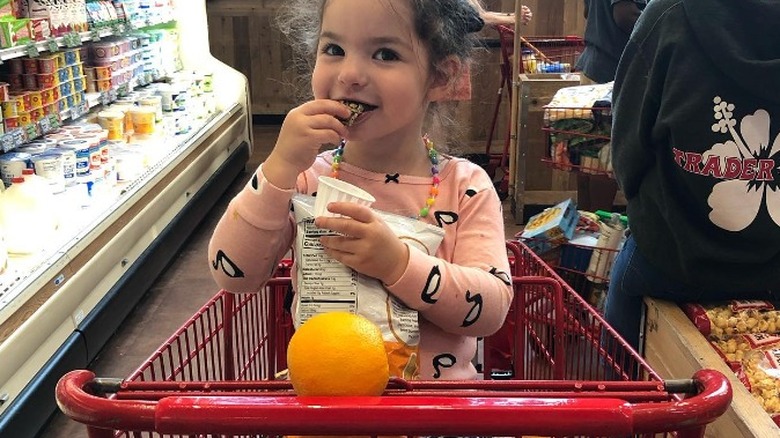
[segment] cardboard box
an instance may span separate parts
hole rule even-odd
[[[531,249],[540,254],[568,241],[572,238],[579,219],[579,212],[577,211],[576,204],[571,198],[552,207],[546,209],[540,213],[530,218],[528,222],[520,236]]]

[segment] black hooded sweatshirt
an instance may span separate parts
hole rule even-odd
[[[691,287],[691,297],[706,299],[760,297],[768,290],[780,295],[780,98],[780,0],[652,0],[642,13],[620,62],[616,77],[612,142],[614,171],[628,202],[629,221],[640,252],[659,270]]]

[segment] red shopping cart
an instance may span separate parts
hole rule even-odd
[[[292,330],[289,315],[284,312],[283,297],[289,286],[289,278],[272,278],[263,294],[239,295],[219,292],[126,380],[97,378],[87,369],[67,373],[57,385],[56,398],[63,413],[88,426],[90,437],[137,436],[253,436],[325,435],[492,436],[625,436],[635,434],[676,433],[679,437],[702,436],[704,427],[723,413],[731,401],[731,387],[723,374],[703,369],[687,380],[662,381],[595,313],[525,246],[509,242],[515,272],[524,274],[514,278],[516,297],[507,325],[514,328],[506,363],[495,361],[487,351],[504,350],[492,337],[485,341],[485,376],[499,375],[508,363],[515,378],[509,380],[453,381],[391,381],[382,397],[296,397],[289,382],[273,379],[285,366],[285,348]]]

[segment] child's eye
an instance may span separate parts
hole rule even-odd
[[[329,43],[322,47],[321,52],[324,54],[334,56],[342,56],[345,54],[344,53],[343,49],[339,46],[335,44]]]
[[[394,51],[389,49],[379,49],[374,55],[374,59],[385,61],[389,61],[398,60],[399,58],[398,54]]]

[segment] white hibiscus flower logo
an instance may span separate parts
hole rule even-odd
[[[746,228],[755,220],[762,205],[766,205],[769,215],[776,224],[780,225],[780,187],[772,180],[768,181],[742,177],[738,175],[732,179],[725,178],[714,186],[711,194],[708,199],[708,203],[712,210],[709,217],[714,224],[728,231],[740,231]],[[726,168],[730,162],[740,162],[773,159],[780,150],[780,135],[774,138],[770,146],[770,130],[771,120],[767,111],[760,109],[751,115],[745,116],[737,128],[737,120],[732,118],[734,106],[724,101],[719,97],[714,98],[714,116],[716,121],[712,126],[713,132],[728,133],[732,139],[715,145],[702,155],[705,161],[711,157],[719,157],[722,167]],[[773,177],[778,166],[772,166]]]

